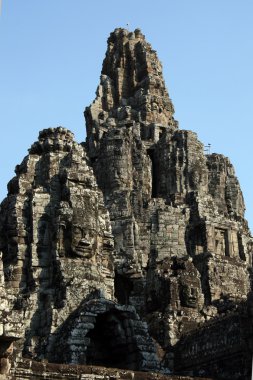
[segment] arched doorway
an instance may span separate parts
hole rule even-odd
[[[133,338],[127,335],[127,330],[121,313],[116,310],[112,310],[97,316],[95,325],[93,329],[89,331],[86,337],[90,339],[90,344],[87,346],[86,363],[90,365],[94,365],[130,369],[136,369],[137,365],[137,347],[133,343]]]
[[[49,361],[57,363],[80,364],[109,367],[124,369],[149,371],[158,369],[158,359],[156,353],[156,348],[152,339],[149,335],[147,324],[141,320],[133,306],[129,305],[119,305],[112,301],[104,299],[92,299],[81,305],[66,321],[57,332],[53,338],[49,353],[47,357]]]

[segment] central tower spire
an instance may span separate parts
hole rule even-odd
[[[108,45],[106,55],[103,64],[100,82],[96,94],[96,98],[90,107],[86,108],[85,114],[87,126],[87,134],[89,138],[99,126],[107,128],[110,125],[130,119],[141,124],[141,126],[147,126],[154,123],[176,128],[177,124],[173,118],[174,108],[166,88],[162,73],[162,66],[150,44],[145,40],[145,36],[141,33],[140,28],[131,33],[127,29],[118,28],[111,33],[108,39]]]

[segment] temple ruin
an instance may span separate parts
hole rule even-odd
[[[95,99],[84,111],[87,135],[85,143],[77,144],[71,131],[62,127],[43,129],[20,165],[15,168],[16,175],[8,184],[8,194],[0,206],[0,295],[0,379],[36,379],[41,377],[51,379],[172,379],[209,378],[221,380],[250,380],[253,345],[253,325],[252,260],[253,240],[244,216],[245,207],[242,192],[231,161],[221,154],[205,152],[195,132],[180,129],[174,117],[174,108],[163,79],[162,66],[156,54],[139,29],[132,32],[118,27],[110,36]]]

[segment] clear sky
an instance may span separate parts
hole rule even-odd
[[[252,174],[253,129],[253,0],[129,0],[125,1],[111,0],[2,0],[2,10],[0,18],[0,114],[1,136],[0,159],[0,199],[5,198],[7,182],[13,177],[15,165],[21,162],[31,144],[35,141],[41,129],[61,125],[73,131],[78,142],[85,141],[84,108],[92,102],[98,82],[109,33],[117,27],[126,27],[128,22],[130,31],[139,26],[156,51],[163,64],[165,81],[176,110],[176,115],[180,128],[194,130],[204,144],[210,143],[212,152],[222,153],[230,158],[235,167],[244,195],[247,211],[246,215],[253,231]]]

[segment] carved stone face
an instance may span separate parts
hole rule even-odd
[[[117,114],[118,112],[118,118],[119,120],[130,119],[131,117],[131,107],[129,106],[119,107]]]
[[[59,222],[57,230],[57,247],[60,257],[78,257],[88,259],[94,256],[99,251],[103,249],[103,240],[100,229],[96,230],[96,224],[94,224],[94,220],[97,216],[95,210],[94,199],[85,199],[85,203],[80,200],[80,204],[76,201],[71,208],[68,202],[62,202],[59,212]],[[106,234],[105,239],[109,244],[112,237]]]
[[[71,250],[73,254],[85,258],[91,258],[95,253],[94,245],[95,241],[95,239],[92,232],[82,227],[77,225],[72,225],[72,229]]]
[[[151,106],[151,110],[153,111],[157,111],[158,110],[158,106],[156,102],[152,102]]]
[[[198,290],[196,286],[188,284],[182,284],[181,286],[180,297],[182,306],[187,307],[193,308],[197,308],[198,302]]]
[[[112,234],[108,232],[104,232],[103,243],[103,248],[106,250],[112,251],[114,247],[114,243],[113,236]]]

